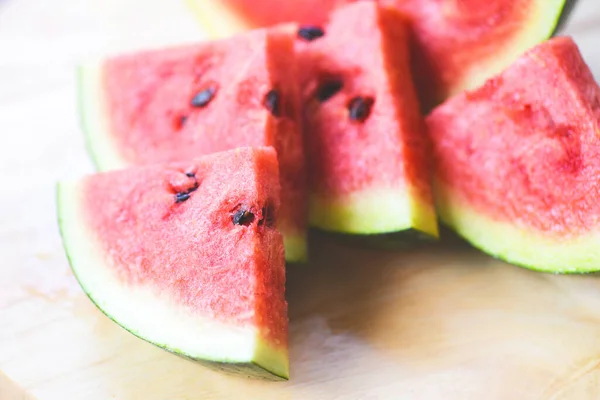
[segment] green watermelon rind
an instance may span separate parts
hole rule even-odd
[[[574,0],[534,0],[536,4],[535,10],[538,14],[536,19],[528,24],[519,34],[515,36],[502,47],[498,47],[494,57],[486,58],[479,63],[475,64],[463,74],[464,78],[457,81],[453,88],[445,98],[449,98],[466,90],[472,90],[482,85],[486,80],[502,71],[522,54],[529,49],[553,36],[559,28],[561,23],[565,22],[567,16],[563,18],[563,11],[569,14],[574,4],[569,3]]]
[[[93,250],[85,239],[87,235],[83,227],[76,202],[77,194],[77,187],[75,183],[60,182],[56,187],[56,194],[59,229],[66,255],[70,266],[76,279],[90,301],[104,314],[119,326],[133,335],[151,344],[174,354],[199,363],[214,370],[257,379],[281,381],[289,379],[289,361],[287,361],[287,354],[283,355],[280,351],[272,348],[253,332],[251,337],[244,339],[254,345],[243,358],[230,357],[224,360],[215,354],[193,354],[187,351],[150,339],[148,335],[128,326],[104,307],[103,303],[107,301],[89,290],[89,282],[81,268],[84,263],[88,263],[95,258]],[[267,366],[268,362],[275,360],[281,364],[274,368]],[[115,287],[104,287],[108,291],[114,291]],[[230,347],[231,343],[227,342],[225,346]],[[123,291],[131,289],[123,287]],[[149,312],[154,314],[154,309]],[[201,340],[197,335],[197,340]]]
[[[99,61],[89,61],[77,67],[78,110],[79,108],[80,124],[83,129],[87,150],[91,157],[95,166],[98,171],[106,171],[124,168],[128,163],[118,157],[110,140],[108,121],[106,106],[106,100],[103,95],[104,88],[102,86],[103,80],[103,64]]]
[[[371,189],[353,193],[340,197],[334,201],[316,196],[311,196],[309,210],[309,221],[312,227],[326,231],[358,235],[375,235],[412,230],[419,231],[433,238],[438,238],[438,228],[436,215],[432,201],[422,200],[410,190],[405,188]]]
[[[570,238],[553,237],[551,233],[545,234],[537,230],[518,227],[514,224],[496,220],[483,212],[479,212],[465,200],[461,198],[450,189],[436,181],[434,186],[436,205],[441,222],[450,228],[474,247],[495,258],[514,265],[539,272],[559,274],[584,274],[600,271],[600,231],[594,232]]]
[[[563,5],[559,19],[558,19],[552,35],[556,35],[560,33],[564,26],[567,24],[578,1],[579,0],[566,0],[564,5]]]

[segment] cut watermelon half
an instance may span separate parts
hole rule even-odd
[[[488,81],[481,88],[457,96],[435,109],[427,119],[436,163],[434,192],[439,213],[442,220],[476,246],[492,255],[515,264],[538,270],[562,273],[600,271],[600,206],[596,200],[600,189],[600,90],[573,40],[567,37],[558,37],[531,49],[500,75]]]
[[[284,297],[285,269],[283,239],[274,225],[280,206],[278,167],[275,151],[271,148],[240,148],[184,162],[139,167],[87,176],[79,181],[60,183],[58,187],[58,210],[61,233],[71,266],[79,282],[91,300],[111,319],[138,337],[179,355],[206,362],[209,366],[246,375],[274,379],[289,377],[287,341],[287,304]]]
[[[79,71],[80,109],[90,151],[99,170],[111,170],[133,165],[189,160],[197,156],[244,146],[273,146],[278,152],[282,191],[282,211],[278,225],[284,236],[287,261],[304,261],[306,256],[307,197],[305,163],[297,89],[294,44],[296,28],[288,25],[246,33],[230,39],[120,55],[84,65]]]
[[[429,154],[424,127],[410,74],[408,31],[406,21],[395,9],[378,7],[376,3],[364,2],[337,9],[317,39],[300,28],[297,47],[301,68],[301,83],[311,191],[310,208],[310,221],[313,226],[326,230],[356,234],[381,234],[412,229],[437,237],[437,225],[430,185],[430,171],[427,161]]]
[[[409,17],[415,42],[413,68],[423,109],[428,110],[445,99],[466,89],[475,89],[488,78],[500,72],[525,51],[551,36],[571,11],[577,0],[441,0],[379,0],[380,4],[395,7]],[[259,2],[252,0],[187,0],[203,28],[213,37],[225,37],[244,30],[266,26],[285,21],[295,21],[305,24],[319,25],[325,22],[329,13],[336,8],[359,0],[286,1],[276,0],[263,0]]]

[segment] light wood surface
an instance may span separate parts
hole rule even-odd
[[[536,273],[494,261],[452,238],[441,244],[407,252],[386,252],[358,249],[317,234],[312,238],[313,260],[307,267],[290,268],[288,278],[291,327],[292,380],[285,383],[256,382],[225,376],[179,358],[138,340],[108,320],[88,301],[73,278],[62,249],[55,217],[54,182],[93,171],[78,126],[75,104],[74,65],[82,58],[112,51],[194,40],[201,36],[181,2],[141,0],[52,0],[0,0],[0,313],[0,399],[278,399],[362,399],[599,399],[600,391],[600,276],[555,276]],[[581,0],[567,30],[574,35],[595,72],[600,78],[600,4],[595,0]]]

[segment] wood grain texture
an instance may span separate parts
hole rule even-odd
[[[108,52],[193,40],[201,36],[180,2],[130,0],[78,1],[0,0],[0,204],[0,369],[8,378],[0,374],[0,399],[135,399],[338,399],[342,400],[411,399],[599,399],[600,391],[600,276],[553,276],[532,272],[495,261],[450,237],[443,244],[406,252],[379,252],[349,246],[318,234],[311,238],[313,260],[306,268],[290,268],[288,279],[291,326],[292,379],[285,383],[266,383],[227,377],[176,357],[136,339],[103,316],[83,294],[69,270],[55,220],[54,182],[92,171],[77,121],[74,66],[80,59]],[[600,74],[600,4],[595,0],[581,0],[566,30],[574,36],[598,78]]]

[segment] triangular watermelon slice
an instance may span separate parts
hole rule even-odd
[[[109,317],[136,336],[180,355],[206,362],[211,366],[247,375],[276,379],[289,377],[287,341],[287,304],[284,296],[285,266],[282,236],[274,226],[280,207],[278,165],[273,148],[241,148],[207,156],[186,162],[136,167],[88,176],[79,181],[60,183],[58,187],[58,207],[60,228],[73,271],[88,296]]]
[[[233,38],[215,42],[207,42],[119,55],[84,65],[80,70],[80,109],[89,148],[99,170],[110,170],[132,165],[188,160],[199,155],[245,146],[273,146],[278,152],[282,190],[282,211],[278,225],[284,236],[287,261],[303,261],[306,257],[307,204],[305,162],[302,135],[300,126],[294,48],[296,30],[294,26],[285,25],[246,33]]]
[[[406,19],[396,10],[379,6],[373,2],[361,2],[337,9],[331,16],[330,23],[323,27],[299,27],[297,48],[301,67],[301,93],[304,104],[304,124],[307,147],[310,188],[310,224],[321,229],[352,234],[384,234],[412,229],[436,237],[438,232],[430,184],[429,154],[424,127],[410,73],[409,50],[409,33]]]
[[[427,119],[436,162],[434,193],[441,219],[475,246],[494,256],[515,264],[542,271],[566,273],[600,271],[600,204],[597,200],[600,188],[600,89],[574,41],[568,37],[557,37],[532,48],[499,75],[489,80],[481,87],[454,97],[435,109]]]

